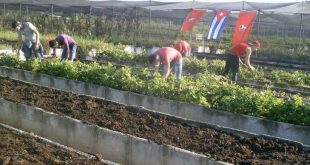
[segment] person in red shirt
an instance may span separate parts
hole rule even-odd
[[[171,63],[174,63],[174,67],[176,75],[177,80],[180,80],[182,73],[182,56],[180,52],[173,48],[169,47],[162,47],[157,50],[150,55],[149,56],[149,61],[150,65],[155,67],[155,72],[159,70],[160,65],[163,65],[163,77],[166,78],[167,78],[170,73],[171,68],[170,70]]]
[[[223,75],[227,75],[231,69],[233,74],[232,81],[237,81],[237,76],[239,69],[239,63],[240,63],[245,67],[251,70],[252,70],[256,69],[250,64],[250,59],[252,52],[258,50],[256,49],[260,48],[260,43],[257,39],[256,41],[250,41],[247,43],[240,43],[236,45],[230,49],[227,57],[224,71]],[[243,63],[240,59],[240,57],[245,57],[245,62]]]
[[[183,57],[190,56],[191,52],[191,48],[190,44],[185,41],[181,40],[177,42],[176,42],[173,47],[181,53]]]

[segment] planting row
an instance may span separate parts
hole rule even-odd
[[[97,63],[84,64],[80,62],[71,63],[67,62],[62,63],[57,60],[38,62],[37,60],[29,61],[19,61],[11,57],[0,58],[0,65],[19,68],[47,74],[50,75],[68,78],[109,87],[116,89],[124,90],[153,96],[157,96],[169,99],[204,105],[211,108],[229,111],[244,114],[268,118],[274,120],[303,125],[310,125],[310,103],[303,100],[309,100],[296,95],[286,99],[276,97],[271,90],[257,91],[253,89],[232,84],[223,77],[210,74],[205,74],[195,77],[184,76],[182,80],[181,84],[177,84],[173,75],[166,81],[158,74],[152,75],[148,69],[129,68],[127,67],[118,68],[111,65],[103,66]]]
[[[79,59],[85,59],[85,55],[87,55],[91,50],[96,49],[99,57],[105,58],[112,62],[124,62],[134,64],[147,64],[147,57],[145,53],[139,54],[129,54],[124,51],[125,45],[115,45],[107,43],[103,40],[86,39],[82,37],[75,37],[75,38],[79,45],[77,54]],[[264,68],[259,67],[255,72],[260,72],[258,73],[254,73],[254,77],[252,73],[243,75],[241,72],[241,78],[253,79],[257,79],[257,78],[271,81],[275,81],[295,85],[305,85],[310,86],[309,73],[304,73],[300,71],[291,72],[279,70],[274,72],[271,76],[265,76],[266,73],[263,72]],[[193,68],[195,72],[202,72],[206,70],[213,72],[212,68],[215,67],[215,70],[222,72],[224,66],[224,62],[214,62],[217,64],[213,64],[205,60],[201,61],[197,59],[190,59],[184,62],[184,69],[191,71]],[[2,30],[0,33],[0,38],[6,41],[12,41],[12,36],[16,35],[11,31]],[[41,37],[42,43],[44,47],[48,48],[48,41],[53,37],[50,35],[42,35]],[[246,69],[241,68],[241,71]],[[307,59],[302,61],[308,61]],[[271,56],[267,59],[272,58]],[[214,73],[219,74],[218,72]]]
[[[306,96],[310,96],[310,87],[309,89],[310,75],[306,72],[297,71],[293,72],[290,72],[282,70],[275,70],[270,73],[266,72],[263,68],[259,67],[254,71],[250,71],[245,69],[241,69],[240,74],[240,78],[237,83],[238,84],[261,89],[269,88],[276,91],[289,93],[296,94],[300,94]],[[189,76],[196,76],[200,74],[212,74],[219,75],[223,72],[222,68],[224,67],[224,61],[216,60],[207,62],[206,60],[199,60],[194,57],[184,59],[184,73]],[[147,64],[142,64],[123,62],[118,63],[112,63],[115,65],[122,67],[126,66],[131,67],[147,67]],[[96,60],[79,60],[87,63],[96,61],[100,63],[107,64],[110,60],[97,58]]]
[[[106,59],[110,62],[127,63],[134,65],[140,64],[145,65],[147,62],[147,57],[144,53],[142,54],[129,54],[123,51],[125,46],[123,45],[115,45],[109,44],[99,40],[92,40],[79,37],[75,37],[79,45],[77,54],[79,59],[84,59],[86,58],[80,55],[88,54],[89,50],[95,49],[99,50],[98,58],[102,58]],[[280,70],[272,71],[272,74],[266,74],[263,67],[258,67],[253,73],[245,69],[241,68],[240,75],[240,79],[247,79],[256,80],[264,82],[274,82],[295,85],[310,86],[310,76],[308,72],[304,73],[300,71],[291,72]],[[187,58],[184,62],[184,69],[190,73],[203,73],[207,71],[213,74],[221,74],[224,67],[224,62],[220,61],[210,62],[206,60],[201,60],[194,58]],[[0,31],[0,38],[7,40],[12,40],[13,33],[9,31]],[[52,39],[51,35],[42,35],[42,43],[44,47],[48,47],[48,40]]]
[[[253,64],[265,66],[271,66],[277,68],[289,69],[298,70],[310,71],[309,62],[307,61],[297,61],[293,59],[284,59],[280,57],[276,58],[269,56],[271,57],[261,57],[258,55],[253,54],[251,57],[251,61]],[[227,54],[218,54],[202,53],[198,53],[198,52],[194,54],[199,58],[206,58],[210,60],[217,59],[225,60],[227,56],[225,55]]]
[[[132,110],[128,107],[89,96],[79,95],[70,92],[66,92],[46,87],[38,86],[13,80],[6,78],[0,78],[0,83],[1,97],[8,100],[32,106],[38,107],[57,114],[69,116],[87,123],[93,124],[113,130],[125,133],[139,137],[151,140],[159,144],[166,144],[203,154],[212,159],[238,164],[244,163],[257,164],[310,164],[310,152],[305,150],[299,145],[265,137],[240,137],[203,125],[191,126],[183,122],[164,116],[147,112],[139,112]]]
[[[266,82],[272,82],[288,84],[293,85],[310,86],[310,76],[308,72],[296,71],[291,72],[284,70],[275,70],[270,73],[266,72],[263,67],[259,67],[254,71],[250,71],[244,68],[240,67],[240,79],[248,79]],[[208,72],[212,74],[216,74],[220,75],[223,71],[224,65],[224,61],[220,60],[209,61],[205,59],[200,59],[193,57],[188,57],[184,59],[184,69],[189,73],[194,74]],[[121,50],[115,49],[106,49],[101,52],[96,58],[99,60],[105,59],[104,60],[112,62],[125,63],[133,65],[137,65],[138,64],[143,65],[147,65],[147,56],[144,54],[128,54]]]
[[[23,133],[23,134],[0,126],[0,165],[21,164],[59,164],[57,165],[66,164],[87,164],[100,165],[104,164],[98,155],[97,157],[92,156],[92,157],[84,155],[79,154],[76,152],[70,151],[60,147],[47,142],[41,139],[35,137],[28,134]]]

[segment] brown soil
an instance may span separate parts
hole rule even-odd
[[[236,164],[310,164],[310,151],[304,151],[299,145],[285,143],[277,139],[258,137],[246,138],[233,136],[224,132],[204,127],[194,127],[169,120],[165,117],[156,116],[146,112],[140,113],[136,113],[127,110],[125,106],[112,103],[95,98],[57,90],[45,87],[37,86],[5,78],[0,78],[0,96],[8,100],[25,104],[37,107],[62,115],[66,115],[80,120],[84,122],[93,124],[113,130],[155,141],[159,144],[163,143],[206,155],[210,158],[215,160],[219,160]]]
[[[98,157],[90,158],[81,155],[74,152],[69,151],[54,145],[47,143],[42,140],[26,134],[20,134],[16,132],[0,127],[0,165],[30,165],[37,164],[35,165],[55,164],[59,165],[66,164],[92,164],[96,165],[97,164],[104,164],[99,161]]]

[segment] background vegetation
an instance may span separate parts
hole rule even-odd
[[[52,36],[61,33],[66,33],[76,37],[79,36],[91,40],[101,40],[118,45],[119,44],[138,46],[149,48],[155,46],[163,46],[168,45],[174,41],[180,39],[188,40],[195,48],[199,46],[208,46],[211,50],[218,49],[222,49],[227,50],[231,45],[236,18],[231,17],[220,41],[215,41],[205,40],[214,13],[206,13],[202,20],[191,32],[181,33],[179,31],[189,10],[173,11],[150,11],[146,9],[136,7],[126,8],[117,8],[113,7],[101,9],[102,10],[86,7],[72,7],[64,9],[48,6],[39,8],[34,6],[21,4],[22,5],[8,6],[5,8],[0,8],[0,26],[4,29],[11,30],[10,25],[13,20],[29,21],[33,23],[38,27],[40,32]],[[274,15],[265,13],[260,16],[260,20],[257,19],[253,27],[251,39],[258,39],[262,41],[262,49],[258,52],[258,56],[269,58],[272,57],[280,59],[285,59],[289,61],[301,61],[307,63],[310,61],[309,53],[310,37],[309,39],[310,32],[304,24],[296,25],[283,22],[278,22],[268,19]],[[280,16],[299,20],[301,15],[291,16],[283,14]],[[196,34],[203,34],[204,38],[202,41],[195,39]],[[83,43],[78,45],[90,49],[88,43]]]

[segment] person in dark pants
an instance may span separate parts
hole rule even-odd
[[[227,56],[225,67],[223,74],[225,77],[229,72],[231,69],[232,73],[232,81],[237,81],[239,69],[239,63],[240,63],[247,68],[251,70],[255,70],[255,69],[250,63],[250,59],[252,52],[258,50],[256,49],[260,48],[260,43],[257,39],[256,41],[250,41],[247,43],[240,43],[231,48]],[[245,57],[245,62],[243,63],[240,59],[240,57]]]
[[[37,29],[33,24],[29,22],[25,22],[13,21],[12,24],[12,28],[16,30],[18,35],[18,40],[17,44],[18,48],[17,53],[18,55],[21,47],[21,49],[24,54],[25,59],[28,60],[30,59],[33,53],[41,60],[39,61],[43,60],[43,48],[40,42],[40,35]],[[24,38],[21,37],[24,36]]]

